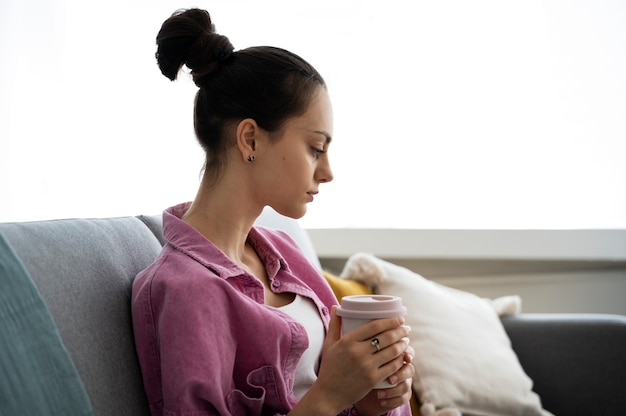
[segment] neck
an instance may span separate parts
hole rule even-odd
[[[245,189],[233,184],[229,184],[229,180],[223,179],[208,188],[203,180],[196,197],[182,219],[200,232],[235,262],[241,264],[244,257],[245,244],[250,230],[263,208],[254,205]]]

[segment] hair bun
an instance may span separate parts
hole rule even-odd
[[[177,11],[164,22],[157,36],[157,49],[156,56],[158,65],[162,73],[171,80],[175,80],[182,66],[185,65],[190,69],[195,83],[200,87],[204,82],[220,65],[231,57],[234,48],[227,37],[217,34],[208,12],[200,9],[189,9]]]

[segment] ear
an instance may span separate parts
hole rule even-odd
[[[257,140],[261,133],[261,129],[253,118],[247,118],[239,122],[236,132],[236,138],[237,146],[241,154],[242,160],[248,162],[250,156],[254,157],[254,154],[257,148]]]

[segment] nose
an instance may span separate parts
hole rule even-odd
[[[325,154],[318,164],[315,174],[315,179],[320,183],[325,183],[333,181],[334,176],[331,169],[327,154]]]

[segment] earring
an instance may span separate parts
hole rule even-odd
[[[247,159],[248,162],[251,163],[255,160],[255,157],[253,155],[249,155]]]

